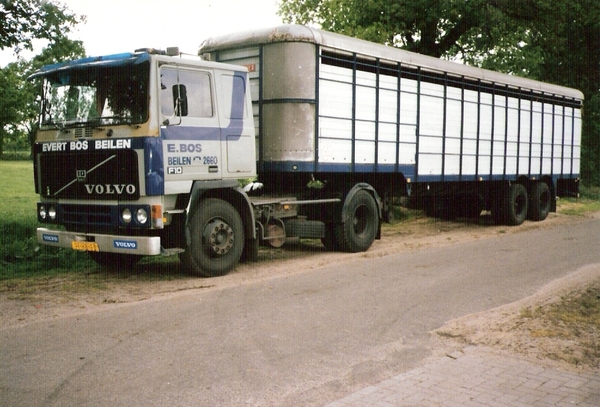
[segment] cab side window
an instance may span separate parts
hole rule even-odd
[[[204,118],[212,117],[214,114],[210,76],[207,72],[203,72],[165,67],[161,69],[161,88],[160,95],[161,111],[164,116],[182,116]]]

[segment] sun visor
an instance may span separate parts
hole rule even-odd
[[[89,57],[68,62],[48,65],[44,66],[40,69],[32,74],[26,79],[31,80],[52,73],[57,73],[68,70],[77,69],[87,69],[97,67],[115,67],[131,65],[136,65],[150,60],[150,55],[147,53],[138,53],[140,54],[125,53],[121,54],[117,54],[98,57]]]

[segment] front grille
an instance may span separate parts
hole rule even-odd
[[[79,138],[84,137],[88,138],[93,136],[93,129],[91,128],[85,127],[87,128],[75,128],[73,131],[76,138]]]
[[[116,206],[94,205],[75,205],[67,204],[59,206],[59,216],[67,230],[84,232],[103,231],[113,228],[114,220],[118,215]]]
[[[140,193],[139,188],[138,163],[137,152],[125,148],[124,150],[79,151],[63,152],[47,152],[39,153],[39,170],[37,174],[41,174],[40,194],[46,198],[53,199],[102,200],[132,201],[139,199]]]

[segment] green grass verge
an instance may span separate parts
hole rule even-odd
[[[86,254],[66,249],[59,249],[37,244],[34,230],[38,227],[36,211],[37,196],[34,191],[33,166],[32,161],[0,161],[0,280],[6,280],[58,276],[71,273],[83,273],[89,276],[92,273],[102,273],[89,258]],[[580,215],[594,211],[600,211],[600,188],[589,188],[581,187],[582,197],[578,199],[560,199],[559,204],[559,212],[571,215]],[[139,268],[143,271],[140,275],[145,275],[149,280],[178,278],[178,272],[172,270],[177,266],[177,260],[173,258],[145,258]],[[394,213],[395,220],[392,225],[384,224],[385,229],[402,229],[401,234],[408,233],[401,225],[417,218],[424,218],[422,211],[395,206]],[[167,273],[161,277],[158,273]],[[115,279],[123,276],[114,275]]]
[[[90,262],[85,255],[68,250],[64,250],[38,245],[36,241],[35,230],[38,226],[36,211],[36,203],[38,198],[34,191],[33,172],[33,165],[31,161],[0,161],[0,280],[55,275],[91,266]]]
[[[587,213],[600,211],[600,187],[591,187],[581,186],[580,191],[580,197],[577,199],[573,198],[561,199],[558,203],[560,213],[573,216],[582,216]]]

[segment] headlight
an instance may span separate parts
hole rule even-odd
[[[39,215],[41,219],[46,219],[47,215],[47,213],[46,209],[44,205],[40,205],[39,208]]]
[[[122,211],[122,212],[121,216],[122,220],[125,224],[129,224],[131,222],[132,218],[132,214],[130,209],[126,208]]]
[[[146,224],[146,223],[148,220],[148,215],[147,211],[143,208],[139,208],[136,212],[136,219],[139,224],[142,225]]]
[[[57,216],[56,208],[54,206],[50,206],[48,210],[48,216],[50,219],[51,220],[56,220],[56,214]]]

